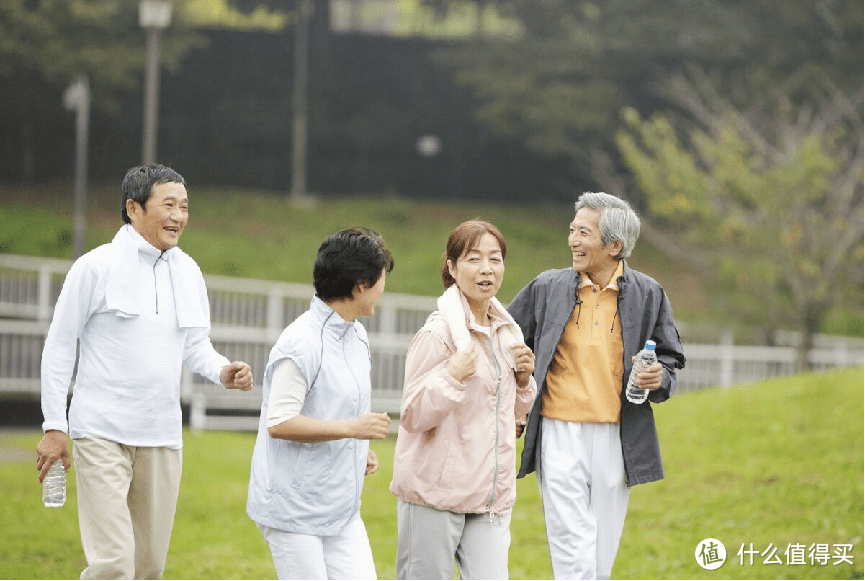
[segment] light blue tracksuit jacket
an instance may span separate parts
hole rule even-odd
[[[292,358],[307,380],[308,389],[301,415],[324,420],[343,420],[357,417],[370,411],[370,382],[371,360],[366,331],[359,322],[348,323],[318,297],[314,297],[309,308],[283,331],[272,350],[265,370],[260,424],[253,453],[247,507],[247,513],[255,523],[284,531],[319,536],[335,535],[358,514],[369,445],[368,440],[346,439],[316,443],[302,443],[271,438],[266,427],[267,412],[274,366],[283,358]]]

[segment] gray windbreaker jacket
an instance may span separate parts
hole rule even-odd
[[[650,277],[632,269],[625,263],[624,276],[619,278],[618,312],[622,323],[623,359],[624,368],[620,427],[623,457],[629,486],[663,479],[664,472],[651,403],[661,403],[670,397],[677,383],[676,370],[685,367],[685,357],[668,298],[659,283]],[[555,351],[576,303],[576,292],[580,282],[580,274],[571,268],[543,272],[521,290],[507,308],[522,330],[527,344],[534,352],[536,359],[535,378],[539,388],[535,403],[529,415],[518,479],[535,470],[541,442],[540,420],[541,394],[546,385],[545,379]],[[624,390],[632,367],[631,359],[650,338],[657,343],[656,354],[664,369],[661,389],[651,391],[647,401],[639,405],[628,402]]]

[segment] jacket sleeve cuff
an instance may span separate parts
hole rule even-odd
[[[447,370],[446,367],[441,370],[440,379],[441,383],[444,387],[443,394],[446,398],[456,402],[460,402],[464,399],[466,384],[462,382],[458,382]]]
[[[55,430],[68,434],[68,423],[65,421],[45,421],[42,425],[43,432]]]

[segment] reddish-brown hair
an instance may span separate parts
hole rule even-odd
[[[450,274],[448,266],[448,260],[455,264],[459,258],[476,247],[484,234],[489,233],[497,239],[501,249],[502,259],[506,258],[506,245],[503,235],[493,224],[485,221],[471,220],[461,224],[452,231],[447,242],[446,250],[443,256],[441,275],[442,281],[446,289],[456,283]]]

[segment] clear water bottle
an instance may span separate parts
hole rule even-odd
[[[66,497],[66,474],[62,460],[57,460],[51,467],[43,480],[43,502],[46,507],[60,507],[64,505]]]
[[[656,343],[651,340],[646,341],[644,349],[637,354],[637,358],[633,365],[629,378],[626,390],[626,396],[629,402],[637,404],[641,404],[647,399],[649,390],[638,387],[636,383],[636,376],[645,368],[657,363],[657,357],[655,351]]]

